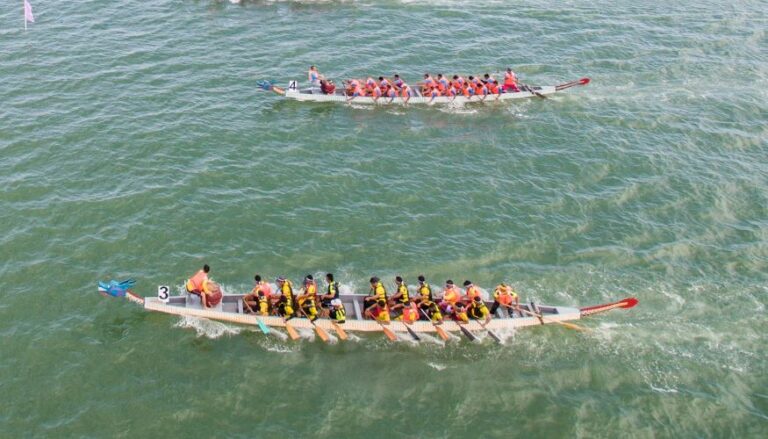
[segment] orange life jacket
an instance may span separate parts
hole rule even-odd
[[[480,292],[478,288],[476,286],[472,285],[467,288],[466,295],[469,299],[473,301],[476,296],[480,296]]]
[[[512,86],[516,84],[516,77],[514,73],[512,72],[505,72],[505,76],[504,83],[505,86]]]
[[[404,322],[411,323],[419,319],[419,312],[415,309],[415,305],[411,303],[411,306],[404,308],[403,307],[402,318]]]
[[[199,292],[203,291],[207,283],[208,277],[207,273],[201,269],[191,278],[187,282],[186,287],[189,292],[195,291]]]
[[[454,286],[455,287],[450,287],[444,291],[443,300],[450,303],[450,304],[455,305],[457,301],[458,302],[460,297],[456,287]]]

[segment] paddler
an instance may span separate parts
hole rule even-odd
[[[276,304],[276,308],[278,315],[282,316],[287,321],[294,317],[294,297],[292,283],[284,277],[282,275],[276,279],[278,290],[280,294]]]
[[[437,86],[439,91],[443,94],[446,92],[449,86],[449,81],[444,77],[442,73],[438,73],[436,80]]]
[[[465,324],[469,322],[469,318],[467,315],[466,307],[463,302],[458,302],[456,306],[453,309],[451,315],[452,320],[453,320],[460,324]]]
[[[507,68],[504,77],[503,92],[518,92],[520,91],[517,84],[517,79],[515,73],[510,69],[512,68]]]
[[[347,99],[347,101],[350,101],[356,97],[365,96],[365,92],[362,87],[359,80],[354,79],[349,82],[349,90],[351,90]]]
[[[262,280],[262,278],[258,273],[254,277],[255,285],[251,292],[243,297],[243,303],[247,312],[253,312],[257,311],[261,313],[261,308],[263,302],[267,307],[266,311],[268,312],[269,308],[269,303],[271,303],[272,288],[268,282]]]
[[[395,87],[396,91],[400,91],[404,83],[404,81],[400,78],[399,74],[394,74],[393,79],[393,86]]]
[[[411,97],[412,97],[416,94],[414,92],[409,85],[403,82],[400,87],[401,97],[403,98],[404,104],[408,105],[407,104]]]
[[[371,307],[376,305],[377,302],[383,300],[386,305],[387,301],[387,297],[386,290],[382,283],[378,277],[375,276],[370,278],[370,283],[371,287],[369,296],[365,297],[364,302],[366,310]]]
[[[432,291],[430,285],[426,281],[424,275],[419,275],[417,279],[418,279],[419,285],[417,288],[418,297],[415,299],[420,302],[422,300],[431,302],[433,299]]]
[[[426,95],[430,92],[432,88],[436,86],[436,83],[429,73],[425,73],[423,77],[424,79],[422,86],[422,95]]]
[[[417,305],[412,301],[408,300],[407,302],[402,304],[402,314],[395,319],[402,321],[407,324],[411,324],[416,321],[420,319],[419,311]]]
[[[445,286],[443,292],[443,296],[441,304],[441,307],[444,311],[449,305],[453,307],[461,299],[461,295],[459,290],[454,283],[454,281],[450,279],[446,281]]]
[[[388,103],[392,103],[397,96],[397,93],[392,85],[388,85],[386,89],[385,94],[390,99]]]
[[[496,101],[499,98],[501,90],[496,79],[492,77],[489,73],[484,73],[484,82],[490,94],[496,95]]]
[[[422,301],[419,305],[421,316],[419,317],[425,320],[429,320],[435,324],[442,324],[443,320],[443,317],[438,306],[435,302],[429,301]]]
[[[375,320],[382,322],[390,322],[390,315],[386,300],[377,300],[372,306],[368,307],[365,311],[365,316],[370,319]]]
[[[382,76],[379,76],[378,78],[379,82],[379,86],[382,90],[383,91],[387,89],[387,87],[390,87],[391,85],[390,81]]]
[[[470,303],[468,307],[467,312],[469,318],[475,320],[480,320],[484,319],[486,324],[490,321],[491,317],[490,313],[487,307],[480,296],[475,296],[474,300]]]
[[[341,300],[337,298],[330,301],[331,308],[329,317],[337,323],[340,324],[344,324],[345,322],[346,312],[343,304]]]
[[[470,280],[465,280],[463,284],[465,291],[465,296],[461,299],[467,304],[471,303],[474,299],[476,297],[481,295],[479,288],[474,285]]]
[[[209,283],[208,274],[210,271],[210,266],[205,263],[201,270],[194,274],[191,278],[186,281],[185,287],[187,292],[201,297],[202,301],[202,293],[207,290],[209,290],[208,281]]]
[[[326,294],[320,296],[321,301],[321,305],[324,314],[331,310],[332,305],[332,301],[339,298],[340,291],[338,282],[334,282],[334,275],[331,273],[326,273],[326,283],[327,285]]]
[[[317,313],[316,300],[317,290],[317,286],[311,274],[305,275],[304,284],[302,290],[302,294],[297,297],[297,303],[304,315],[312,321],[314,321],[318,318]]]
[[[429,90],[425,95],[426,96],[430,96],[430,99],[428,103],[432,103],[436,97],[442,96],[439,90],[436,86],[432,86]]]
[[[513,311],[519,307],[519,298],[513,288],[503,282],[496,286],[493,293],[494,301],[490,311],[491,315],[496,315],[496,311],[500,306],[506,308],[510,317],[513,317]]]
[[[395,277],[395,280],[397,291],[390,299],[391,310],[394,311],[403,308],[405,304],[410,303],[409,294],[408,288],[404,281],[402,277],[399,275]]]

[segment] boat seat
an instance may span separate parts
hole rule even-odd
[[[356,315],[355,316],[356,319],[362,319],[363,317],[363,315],[360,308],[360,305],[357,300],[353,300],[353,305],[355,312]]]
[[[237,301],[237,311],[239,314],[243,314],[244,312],[244,307],[243,300],[242,298]]]

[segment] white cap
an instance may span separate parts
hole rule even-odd
[[[343,302],[339,299],[334,299],[330,302],[332,306],[340,306],[342,303]]]

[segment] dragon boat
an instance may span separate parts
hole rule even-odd
[[[407,105],[447,105],[462,106],[469,103],[484,103],[488,104],[496,102],[537,97],[542,98],[561,92],[571,87],[587,85],[591,80],[585,77],[577,80],[551,86],[539,86],[519,85],[519,92],[506,92],[496,95],[487,95],[484,99],[480,96],[465,97],[461,95],[456,97],[440,96],[434,98],[422,96],[414,87],[417,96],[412,97],[407,101]],[[323,94],[319,88],[300,88],[297,81],[291,80],[286,88],[275,86],[273,81],[261,80],[256,83],[262,89],[290,99],[305,102],[326,102],[349,103],[368,105],[406,105],[406,100],[401,97],[390,98],[382,96],[376,100],[369,96],[350,97],[343,88],[337,90],[332,94]]]
[[[387,324],[363,318],[365,295],[351,294],[340,294],[340,298],[346,310],[346,322],[341,325],[330,319],[320,318],[312,322],[308,318],[297,317],[287,321],[279,316],[264,316],[245,313],[242,294],[223,295],[221,302],[213,308],[203,308],[198,296],[186,294],[178,296],[170,296],[168,287],[164,286],[158,287],[158,297],[142,297],[129,290],[133,285],[130,280],[119,283],[113,281],[109,284],[99,283],[99,290],[102,294],[125,298],[149,311],[181,316],[186,316],[250,326],[259,326],[264,333],[268,333],[270,328],[285,328],[290,334],[297,328],[315,329],[323,339],[323,333],[332,332],[343,334],[347,331],[364,333],[383,332],[392,340],[397,339],[392,335],[400,333],[417,337],[419,333],[437,333],[442,337],[447,333],[456,332],[472,337],[472,331],[486,331],[494,338],[498,337],[491,331],[515,329],[532,326],[556,324],[567,326],[576,329],[585,329],[569,322],[575,321],[587,316],[620,308],[625,309],[634,307],[638,302],[637,298],[631,297],[614,302],[579,308],[564,306],[543,305],[532,302],[525,304],[521,303],[512,316],[500,309],[486,325],[478,321],[462,324],[446,319],[442,324],[436,325],[429,321],[416,321],[407,325],[400,321],[392,321]],[[492,302],[486,301],[486,305],[490,308]]]

